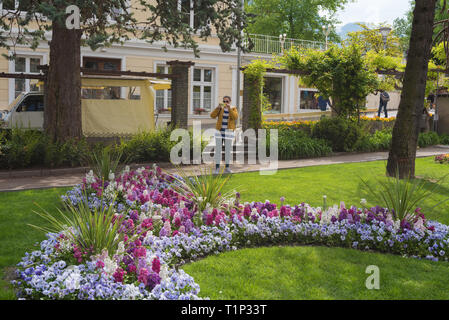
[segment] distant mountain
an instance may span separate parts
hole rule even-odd
[[[347,33],[352,32],[359,31],[363,29],[358,25],[355,23],[349,23],[344,25],[343,25],[338,32],[338,34],[342,39],[342,40],[346,39],[347,35]]]

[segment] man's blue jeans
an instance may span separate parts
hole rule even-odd
[[[387,103],[389,102],[383,101],[381,99],[378,111],[378,116],[379,118],[382,111],[382,107],[384,110],[385,118],[388,118],[387,107]]]

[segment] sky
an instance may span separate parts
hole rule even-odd
[[[344,9],[336,14],[337,19],[341,21],[340,27],[348,23],[361,22],[378,24],[384,22],[386,22],[391,25],[396,18],[404,16],[410,7],[410,0],[356,0],[355,2],[347,4]]]

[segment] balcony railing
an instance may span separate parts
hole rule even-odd
[[[263,53],[268,54],[281,53],[282,51],[281,42],[279,37],[257,34],[249,34],[249,38],[253,41],[253,48],[249,51],[256,53]],[[286,38],[284,42],[284,50],[288,50],[293,47],[308,48],[316,49],[321,50],[325,50],[326,46],[324,42],[305,40]]]

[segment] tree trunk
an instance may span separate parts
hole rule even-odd
[[[399,178],[414,178],[415,170],[415,162],[417,145],[419,130],[419,124],[424,102],[428,68],[428,64],[432,45],[433,25],[434,21],[436,0],[416,0],[412,30],[406,68],[404,76],[403,87],[401,99],[395,124],[393,131],[393,137],[387,165],[387,175],[394,177],[399,173]]]
[[[74,29],[69,30],[55,21],[52,26],[52,39],[50,45],[50,61],[45,92],[44,128],[47,134],[54,140],[64,141],[71,138],[81,138],[82,134],[81,111],[81,90],[80,61],[81,31]]]

